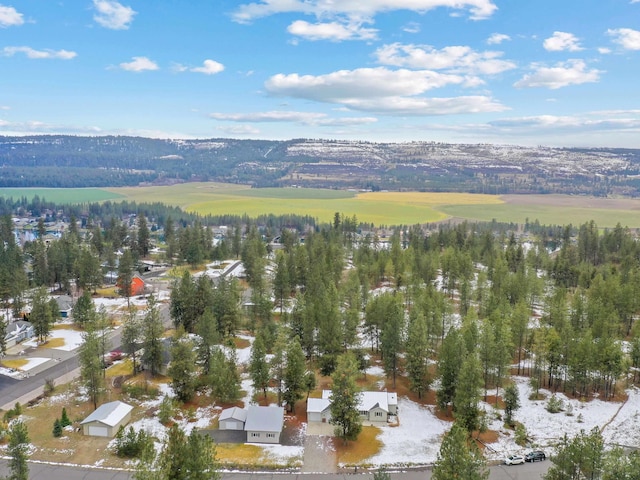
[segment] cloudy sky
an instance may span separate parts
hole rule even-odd
[[[279,139],[302,138],[360,139],[374,141],[413,141],[484,142],[535,145],[640,147],[640,0],[246,0],[0,0],[0,134],[62,133],[99,135],[114,134],[177,138],[227,137]]]

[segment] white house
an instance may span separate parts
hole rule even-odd
[[[276,444],[280,443],[280,437],[284,423],[284,407],[271,406],[267,407],[250,405],[246,410],[236,407],[224,409],[219,416],[219,430],[242,430],[246,431],[246,442],[251,443],[271,443]]]
[[[102,405],[86,418],[81,423],[84,435],[104,437],[114,437],[117,433],[120,427],[126,425],[131,419],[132,406],[120,401],[113,401]]]
[[[247,442],[254,443],[271,443],[276,444],[280,443],[280,436],[283,428],[284,420],[284,408],[275,406],[264,407],[251,405],[247,410],[247,415],[245,425],[245,430],[247,433]]]
[[[397,394],[394,392],[385,392],[366,391],[360,393],[358,410],[362,419],[371,422],[387,422],[390,415],[397,415]],[[330,408],[332,391],[328,390],[322,390],[322,398],[309,398],[307,402],[307,420],[310,422],[329,422],[331,418]]]
[[[7,349],[25,340],[27,340],[35,336],[34,327],[30,322],[20,320],[8,324],[6,328],[5,342]]]

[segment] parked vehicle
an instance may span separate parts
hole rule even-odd
[[[525,461],[529,462],[542,461],[546,460],[546,454],[542,451],[532,451],[525,455]]]
[[[514,465],[523,464],[525,463],[525,459],[523,456],[519,455],[512,455],[508,457],[507,457],[504,462],[507,465]]]

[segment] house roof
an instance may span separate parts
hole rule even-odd
[[[62,311],[67,311],[72,309],[73,305],[73,298],[70,296],[66,295],[62,295],[60,296],[54,297],[58,305],[59,310]]]
[[[266,407],[250,405],[247,411],[247,416],[245,426],[245,431],[256,431],[275,432],[279,433],[282,431],[284,420],[284,411],[283,407],[278,407],[272,406]]]
[[[96,421],[112,427],[118,424],[126,415],[130,413],[134,406],[132,406],[120,401],[113,401],[102,405],[80,423],[84,424]]]
[[[377,406],[385,411],[389,412],[389,405],[397,405],[397,393],[384,391],[380,392],[372,391],[360,392],[359,404],[358,405],[358,410],[363,411],[368,411]],[[322,390],[322,399],[329,401],[332,393],[331,390]]]
[[[307,413],[320,413],[324,411],[329,407],[331,403],[328,398],[309,398],[307,401]]]
[[[230,419],[245,422],[247,418],[247,411],[238,407],[233,407],[222,410],[219,417],[219,421],[227,420]]]

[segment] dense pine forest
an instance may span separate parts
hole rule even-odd
[[[241,331],[256,336],[249,371],[256,392],[274,388],[279,402],[290,409],[322,379],[366,371],[370,357],[381,358],[390,388],[403,381],[418,399],[434,391],[438,408],[467,432],[482,430],[483,413],[477,404],[490,397],[517,408],[517,398],[509,404],[511,375],[527,376],[535,391],[544,389],[584,400],[621,398],[626,387],[637,382],[640,365],[640,328],[636,322],[640,307],[640,247],[633,232],[620,226],[603,232],[592,222],[577,227],[480,223],[398,226],[390,231],[359,224],[356,218],[336,213],[332,224],[319,224],[306,217],[201,218],[159,205],[105,204],[68,207],[28,201],[3,202],[5,213],[0,224],[0,301],[5,312],[20,313],[26,302],[32,305],[30,320],[45,337],[52,313],[46,306],[46,291],[68,292],[87,298],[104,283],[104,270],[117,271],[119,285],[126,285],[144,260],[194,268],[215,260],[238,259],[245,269],[243,280],[194,276],[188,268],[173,284],[169,310],[177,331],[170,375],[177,397],[185,402],[204,387],[219,401],[232,404],[240,394],[240,378],[234,356],[223,353]],[[22,244],[17,241],[10,213],[40,212],[33,240]],[[60,238],[45,245],[46,221],[58,219],[69,225]],[[145,322],[132,326],[130,348],[135,352],[137,338],[145,337]],[[198,334],[196,344],[178,340],[186,333]],[[358,433],[345,427],[345,440]],[[224,219],[226,234],[215,233]],[[121,287],[122,296],[132,293]]]

